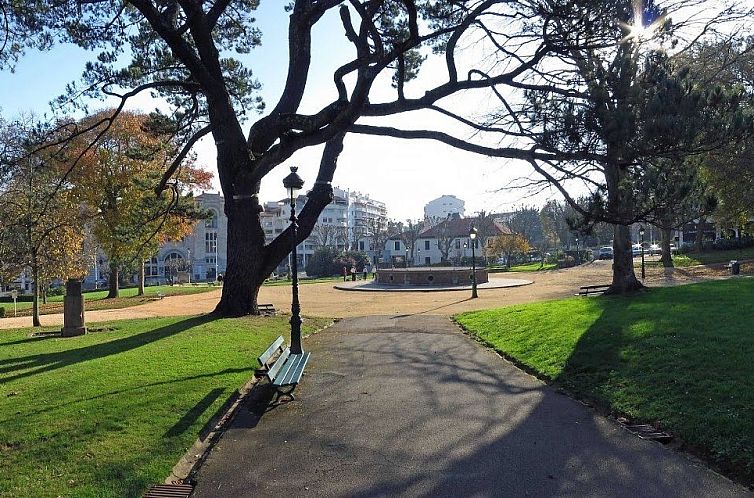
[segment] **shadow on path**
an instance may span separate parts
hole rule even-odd
[[[312,353],[312,363],[294,401],[260,418],[248,413],[234,422],[198,474],[197,497],[222,496],[399,496],[643,496],[734,496],[743,492],[725,480],[654,443],[643,442],[568,397],[559,394],[461,334],[448,319],[434,316],[368,317],[345,320],[308,340],[306,346]]]

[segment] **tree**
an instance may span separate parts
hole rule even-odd
[[[613,279],[609,293],[629,292],[642,286],[634,274],[629,225],[646,217],[651,207],[645,192],[635,188],[647,164],[654,159],[676,155],[689,156],[721,146],[731,137],[749,130],[752,122],[740,106],[746,99],[741,91],[696,86],[688,71],[679,70],[665,50],[644,47],[647,37],[659,44],[681,30],[691,30],[689,23],[668,18],[680,6],[669,3],[665,10],[652,2],[645,2],[643,11],[633,11],[633,1],[593,2],[595,8],[584,10],[581,4],[562,4],[563,16],[554,20],[552,36],[562,40],[568,62],[565,69],[548,75],[544,90],[527,92],[528,103],[518,115],[517,132],[535,140],[543,149],[576,152],[582,155],[581,160],[553,162],[531,161],[532,167],[558,188],[572,207],[589,223],[600,221],[614,223]],[[581,205],[563,186],[568,179],[578,179],[593,190],[588,206]],[[709,31],[728,15],[724,13],[704,25]]]
[[[305,241],[332,195],[331,183],[347,132],[407,138],[428,138],[426,131],[417,132],[357,123],[361,117],[384,118],[407,112],[427,110],[462,124],[468,120],[440,105],[440,101],[463,92],[492,89],[497,85],[514,85],[519,88],[537,87],[524,76],[538,77],[533,69],[555,45],[541,38],[542,27],[551,22],[537,1],[463,0],[452,2],[421,2],[412,0],[296,0],[284,4],[289,13],[288,77],[276,103],[244,133],[242,125],[255,112],[264,110],[253,75],[231,52],[247,53],[260,43],[260,34],[252,23],[257,0],[194,2],[131,0],[123,3],[101,0],[49,2],[35,1],[9,4],[4,12],[7,31],[14,43],[0,62],[12,63],[26,47],[47,48],[59,39],[101,52],[86,67],[82,85],[74,85],[57,103],[82,103],[81,98],[107,96],[121,99],[120,111],[127,100],[147,90],[160,95],[174,108],[171,117],[184,147],[167,168],[158,191],[165,187],[184,157],[201,137],[212,134],[217,150],[217,166],[228,218],[228,265],[218,314],[234,316],[255,312],[259,286],[290,250],[290,227],[267,245],[260,222],[259,187],[267,174],[304,147],[324,145],[316,182],[299,217],[298,241]],[[357,56],[336,69],[333,76],[337,97],[309,116],[299,110],[307,86],[313,52],[311,31],[324,16],[337,9],[347,41],[354,47]],[[448,77],[414,98],[407,90],[407,84],[417,76],[421,64],[431,49],[443,55]],[[478,64],[456,63],[458,49],[471,42],[495,46],[507,54],[505,63],[489,68],[482,56]],[[526,148],[504,147],[494,149],[497,157],[552,159],[553,154]],[[386,102],[374,97],[375,83],[384,75],[393,82],[394,98]],[[461,139],[452,137],[448,140],[468,150],[481,151]],[[518,31],[514,37],[507,32],[512,25]]]
[[[367,219],[365,226],[364,236],[370,240],[370,244],[376,254],[378,261],[382,256],[387,241],[398,232],[394,223],[378,217]]]
[[[536,246],[539,241],[543,238],[542,232],[541,221],[538,208],[531,206],[522,206],[515,210],[508,224],[511,231],[523,237],[530,246]]]
[[[675,159],[661,159],[646,167],[642,180],[644,187],[650,191],[649,200],[652,204],[648,214],[646,220],[659,228],[661,233],[662,262],[664,267],[668,268],[673,266],[670,244],[671,240],[671,231],[680,227],[695,219],[702,218],[712,213],[717,205],[717,200],[699,176],[699,167],[696,160],[677,158]]]
[[[428,223],[432,228],[432,234],[435,239],[435,244],[441,254],[441,263],[447,263],[450,259],[450,253],[453,242],[457,237],[457,233],[454,229],[455,227],[451,222],[452,218],[449,216],[443,219],[437,217],[429,218]]]
[[[506,266],[510,269],[512,260],[514,254],[521,254],[529,251],[530,246],[524,237],[519,234],[513,233],[509,234],[502,234],[491,238],[488,242],[486,251],[489,256],[498,257],[505,254]]]
[[[33,284],[32,318],[33,326],[40,326],[39,309],[39,298],[51,281],[58,278],[82,278],[86,273],[90,257],[84,244],[85,235],[81,228],[85,222],[76,198],[68,187],[60,189],[60,179],[54,158],[39,150],[39,146],[49,138],[48,130],[43,126],[30,120],[20,120],[7,125],[11,127],[4,131],[4,154],[1,159],[5,173],[4,182],[0,183],[0,254],[2,258],[2,272],[8,280],[17,276],[21,269],[30,268]]]
[[[209,187],[211,175],[192,166],[187,160],[175,174],[170,191],[171,195],[158,197],[149,194],[150,187],[159,183],[164,165],[171,155],[170,143],[148,116],[125,112],[103,132],[102,117],[109,114],[103,113],[91,116],[81,121],[77,126],[90,131],[82,136],[66,151],[68,161],[79,161],[71,177],[74,192],[88,208],[93,226],[93,234],[109,261],[109,298],[119,297],[119,275],[124,268],[139,265],[140,289],[143,293],[143,260],[156,252],[159,245],[169,240],[176,240],[191,233],[197,220],[204,219],[205,213],[198,208],[189,192],[191,188]]]
[[[409,250],[410,258],[414,262],[416,246],[416,242],[425,227],[423,220],[417,220],[407,219],[405,224],[401,224],[398,228],[400,239]]]

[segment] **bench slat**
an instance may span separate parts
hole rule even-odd
[[[280,355],[274,365],[271,366],[267,374],[270,381],[274,383],[277,377],[279,372],[286,362],[290,353],[290,348],[286,348]]]
[[[284,342],[283,336],[279,336],[267,349],[263,354],[259,356],[258,360],[261,366],[268,367],[267,363],[278,351]]]
[[[310,353],[306,352],[301,354],[295,354],[289,355],[285,364],[272,384],[279,386],[295,385],[298,384],[301,378],[305,367],[309,359]]]

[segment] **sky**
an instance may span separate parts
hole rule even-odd
[[[436,142],[347,135],[333,182],[333,186],[362,192],[386,203],[389,217],[398,220],[423,218],[423,206],[431,200],[445,194],[451,194],[465,201],[467,215],[483,210],[489,212],[509,211],[522,204],[542,204],[549,198],[561,198],[555,191],[548,191],[531,198],[521,190],[500,189],[517,177],[530,175],[528,165],[509,160],[485,157],[457,150]],[[13,73],[0,72],[0,110],[7,120],[23,112],[50,113],[48,102],[64,92],[66,84],[79,78],[86,62],[93,54],[71,46],[59,46],[47,53],[28,52]],[[244,59],[263,85],[261,93],[269,110],[274,106],[285,81],[287,69],[287,16],[279,0],[263,0],[257,14],[258,25],[262,31],[262,45]],[[315,112],[334,99],[335,89],[332,79],[333,70],[354,56],[353,49],[345,39],[338,16],[334,11],[318,23],[313,34],[313,58],[309,83],[301,112]],[[322,146],[302,149],[264,178],[260,197],[263,202],[279,200],[285,196],[282,180],[291,165],[299,166],[299,173],[309,187],[315,182]],[[446,79],[442,60],[430,57],[425,63],[420,78],[407,87],[407,94],[420,95],[428,87]],[[438,123],[437,114],[425,112],[381,124],[417,129]],[[216,174],[216,153],[212,139],[206,138],[197,145],[198,164]],[[390,100],[394,98],[387,81],[381,81],[377,86],[371,101]],[[130,107],[148,111],[161,104],[146,96],[135,101]],[[470,109],[480,108],[485,103],[469,100],[453,102],[457,106]],[[107,107],[105,103],[92,103],[92,109]],[[220,189],[215,180],[215,191]]]

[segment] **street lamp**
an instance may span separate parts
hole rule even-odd
[[[478,298],[477,289],[477,285],[475,263],[475,240],[477,236],[477,229],[472,225],[469,232],[469,237],[471,240],[470,244],[472,249],[472,293],[471,298]]]
[[[641,262],[641,277],[643,281],[645,278],[645,269],[644,246],[644,238],[645,230],[643,226],[640,226],[639,230],[640,240]]]
[[[299,190],[303,187],[304,181],[296,172],[298,168],[294,166],[290,166],[291,173],[283,179],[283,184],[288,193],[291,209],[291,213],[290,217],[292,233],[291,239],[292,243],[291,260],[292,294],[292,305],[291,309],[292,315],[290,320],[291,330],[291,353],[300,355],[303,351],[301,343],[301,328],[300,305],[298,296],[297,239],[297,220],[295,212],[296,202],[296,198]]]
[[[408,268],[409,254],[409,250],[407,247],[405,250],[406,255],[405,258],[405,267]]]
[[[577,235],[575,238],[577,257],[577,265],[580,265],[580,261],[579,242],[579,238]]]

